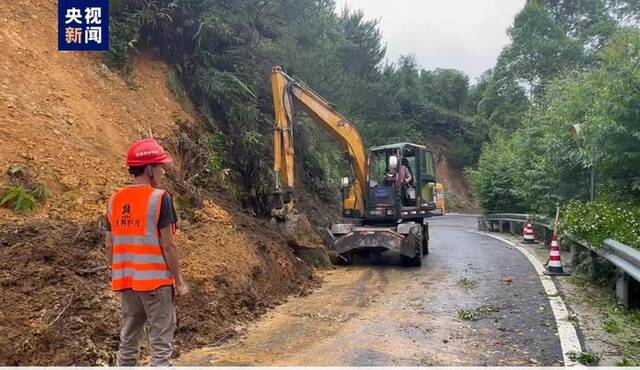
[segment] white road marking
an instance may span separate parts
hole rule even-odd
[[[547,295],[556,321],[565,366],[583,366],[576,361],[572,360],[568,357],[568,352],[574,352],[579,353],[583,351],[574,326],[568,319],[569,313],[552,279],[548,276],[544,274],[544,267],[531,252],[520,246],[504,238],[480,231],[475,231],[476,233],[497,239],[515,248],[527,257],[536,270]]]

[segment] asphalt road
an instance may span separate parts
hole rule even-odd
[[[308,297],[295,298],[271,311],[247,328],[246,334],[219,347],[203,348],[183,355],[179,360],[179,365],[304,365],[327,366],[385,366],[474,365],[562,365],[562,356],[555,321],[543,288],[532,266],[520,252],[497,240],[475,233],[476,225],[475,218],[467,216],[445,216],[430,219],[430,252],[421,268],[401,267],[398,256],[388,255],[357,260],[355,265],[324,272],[324,284]]]

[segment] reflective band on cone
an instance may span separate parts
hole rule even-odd
[[[556,233],[554,232],[551,243],[549,260],[547,264],[547,271],[544,272],[544,274],[549,275],[564,276],[569,275],[564,272],[561,259],[560,251],[560,247],[558,243],[558,239]]]
[[[532,244],[536,243],[533,228],[531,222],[528,222],[527,226],[524,228],[523,233],[523,243],[528,244]]]

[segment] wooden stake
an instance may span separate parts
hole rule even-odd
[[[559,220],[560,207],[558,205],[555,219],[554,228],[554,233],[558,234],[557,233],[557,232]]]

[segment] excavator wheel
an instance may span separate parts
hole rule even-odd
[[[429,253],[429,232],[428,225],[423,225],[422,238],[422,254],[424,255],[428,255]]]
[[[419,249],[416,253],[416,255],[413,260],[413,266],[419,267],[422,266],[423,260],[424,250],[422,246],[422,244]]]
[[[355,254],[353,253],[348,253],[344,255],[340,255],[343,257],[345,266],[346,265],[353,265],[354,261]]]
[[[417,235],[417,240],[415,240],[415,250],[414,257],[407,257],[403,255],[401,257],[401,262],[403,266],[410,266],[419,267],[422,265],[423,255],[424,254],[423,245],[424,237],[421,231]]]
[[[414,258],[410,257],[407,257],[403,255],[401,257],[401,264],[404,266],[420,267],[422,264],[422,253],[417,253]]]

